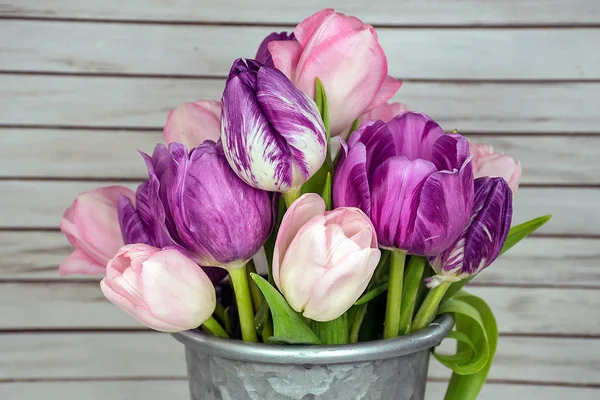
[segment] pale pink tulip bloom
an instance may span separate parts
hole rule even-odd
[[[166,143],[177,142],[185,145],[190,150],[201,144],[206,140],[211,140],[217,142],[220,136],[220,127],[221,105],[220,101],[207,101],[201,100],[191,103],[183,103],[178,106],[169,113],[163,132],[164,139]]]
[[[509,156],[504,154],[494,153],[492,146],[484,144],[471,144],[470,149],[473,159],[473,169],[475,178],[484,177],[500,177],[505,179],[514,194],[516,193],[519,186],[520,180],[522,173],[522,168],[520,163]]]
[[[110,186],[93,190],[80,194],[69,208],[64,212],[60,225],[61,230],[75,249],[60,265],[58,271],[61,276],[73,274],[104,274],[107,262],[113,257],[124,243],[121,234],[118,216],[118,198],[122,195],[135,202],[135,194],[131,189],[121,186]]]
[[[315,80],[317,76],[323,83],[327,97],[331,123],[331,136],[339,135],[348,130],[354,120],[366,112],[388,101],[400,88],[401,82],[389,76],[387,59],[373,27],[356,18],[335,12],[331,9],[325,9],[310,16],[301,22],[294,30],[296,40],[272,41],[267,45],[274,64],[299,88],[311,97],[315,97]]]
[[[328,321],[339,317],[352,306],[365,290],[374,272],[380,257],[375,230],[367,216],[360,209],[347,207],[338,208],[332,211],[326,211],[323,199],[318,195],[310,193],[302,196],[292,204],[283,218],[276,242],[273,258],[273,279],[292,309],[315,321]]]
[[[360,117],[359,122],[361,124],[370,120],[381,120],[386,123],[396,116],[404,112],[409,111],[408,107],[404,104],[397,102],[392,103],[386,103],[381,105],[374,109],[364,114]]]
[[[144,244],[133,244],[122,247],[114,258],[108,262],[105,278],[101,282],[101,288],[106,298],[143,324],[155,330],[166,332],[177,332],[197,328],[213,314],[216,306],[216,295],[214,287],[206,274],[195,262],[174,249],[161,250]]]

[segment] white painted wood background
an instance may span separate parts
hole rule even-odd
[[[556,216],[539,234],[516,247],[477,279],[470,290],[486,299],[497,313],[501,334],[497,359],[480,399],[587,400],[600,398],[600,85],[600,0],[328,0],[101,0],[0,0],[0,400],[187,399],[183,348],[168,336],[147,331],[102,298],[96,281],[80,277],[60,280],[55,269],[71,248],[57,230],[62,212],[79,192],[113,181],[133,186],[146,174],[135,149],[150,150],[160,138],[168,109],[183,101],[219,98],[231,61],[240,56],[253,56],[260,40],[271,31],[287,29],[327,4],[378,26],[380,38],[389,58],[391,73],[405,82],[396,99],[437,118],[448,131],[456,127],[476,141],[487,142],[523,161],[523,184],[516,197],[515,223],[550,212]],[[442,399],[448,372],[432,361],[428,400]]]

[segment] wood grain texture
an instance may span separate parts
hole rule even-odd
[[[149,400],[184,399],[189,395],[187,381],[182,379],[162,381],[123,381],[79,382],[70,381],[64,382],[22,382],[0,383],[0,396],[9,400],[44,398],[44,400],[103,400],[107,399],[116,400]],[[573,388],[527,385],[511,385],[487,383],[479,396],[479,400],[497,400],[516,399],[539,400],[563,400],[569,398],[580,400],[596,400],[600,394],[600,390],[591,388]],[[447,383],[437,382],[429,382],[427,386],[426,400],[442,400],[447,387]]]
[[[163,140],[160,131],[127,131],[32,129],[0,128],[0,177],[10,178],[15,177],[33,177],[104,178],[136,178],[143,179],[147,177],[147,171],[137,150],[151,153],[155,145]],[[472,142],[492,144],[496,151],[508,154],[522,163],[524,170],[522,184],[544,184],[595,185],[600,184],[600,161],[596,149],[600,148],[600,136],[579,136],[526,137],[497,135],[468,137]]]
[[[84,2],[68,0],[4,0],[0,6],[0,15],[51,18],[77,18],[100,19],[178,21],[275,23],[295,24],[312,13],[325,7],[320,0],[308,0],[301,2],[290,0],[277,1],[269,0],[258,0],[251,2],[236,0],[225,2],[218,0],[204,0],[200,3],[193,0],[131,0],[127,1],[109,0],[94,2]],[[510,0],[496,1],[472,0],[436,0],[424,2],[417,0],[375,0],[368,2],[349,2],[341,0],[329,0],[327,5],[347,14],[360,16],[364,21],[375,24],[410,25],[538,24],[597,24],[600,20],[600,7],[595,0],[569,0],[569,7],[564,7],[563,0]]]
[[[106,77],[26,76],[28,75],[0,75],[0,124],[80,126],[101,127],[147,127],[160,128],[164,125],[168,111],[181,102],[202,99],[220,99],[224,85],[223,80],[148,78],[123,79]],[[483,133],[489,132],[586,133],[599,132],[600,116],[597,111],[596,102],[600,95],[600,83],[508,84],[490,83],[484,84],[441,82],[411,82],[404,85],[395,98],[409,105],[412,109],[425,112],[433,117],[447,130],[457,128],[464,132]]]
[[[184,378],[186,373],[183,346],[168,335],[151,332],[128,333],[28,334],[3,334],[0,343],[0,352],[4,355],[0,360],[0,379],[34,379],[42,377],[48,379],[108,379],[112,378],[129,379],[142,377],[146,379],[159,378]],[[600,369],[593,350],[597,351],[600,341],[595,339],[564,339],[503,337],[499,342],[496,363],[490,372],[490,379],[529,382],[584,384],[598,384],[600,380]],[[449,374],[445,368],[432,359],[429,376],[438,379],[446,378]]]
[[[0,329],[7,330],[30,329],[101,329],[105,328],[122,329],[142,328],[143,326],[103,298],[98,282],[64,282],[36,282],[22,283],[0,282]],[[600,319],[600,292],[596,290],[496,287],[470,287],[469,291],[485,299],[493,309],[498,320],[499,328],[502,333],[519,334],[588,335],[600,336],[600,326],[593,322]],[[579,313],[573,311],[578,309],[585,310]]]
[[[0,59],[0,69],[26,71],[167,75],[226,76],[234,59],[240,57],[254,57],[258,45],[267,34],[273,31],[291,30],[287,27],[155,25],[111,24],[7,20],[0,25],[0,54],[11,55]],[[388,57],[390,74],[402,79],[497,79],[539,80],[544,79],[600,79],[600,54],[588,51],[588,43],[600,42],[600,29],[579,29],[575,30],[553,29],[400,29],[380,28],[378,32],[379,40]],[[39,46],[40,36],[53,45]],[[440,54],[444,54],[444,62],[439,62]]]
[[[477,285],[535,285],[563,287],[568,286],[585,286],[596,287],[600,286],[600,239],[563,239],[539,237],[532,237],[520,243],[500,258],[489,268],[480,274],[474,282]],[[9,232],[0,232],[0,280],[51,280],[58,279],[57,266],[70,252],[72,248],[60,232]],[[98,277],[70,276],[69,279],[97,281]]]
[[[4,211],[0,216],[0,228],[26,227],[33,228],[57,228],[62,214],[79,193],[102,186],[119,184],[119,182],[109,182],[97,181],[91,182],[69,181],[29,181],[5,180],[0,182],[0,208]],[[551,212],[554,216],[552,221],[542,228],[539,232],[555,234],[579,234],[596,235],[600,234],[600,213],[596,213],[600,196],[600,188],[553,188],[521,187],[515,198],[514,225]],[[137,184],[128,182],[125,186],[135,189]],[[570,202],[577,201],[578,209],[573,209]]]

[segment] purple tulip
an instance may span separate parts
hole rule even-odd
[[[256,53],[255,60],[265,65],[265,66],[274,67],[273,59],[269,50],[269,43],[273,41],[287,41],[296,40],[293,31],[290,35],[286,31],[280,33],[274,32],[268,35],[261,43]]]
[[[437,256],[429,259],[431,264],[437,275],[425,280],[428,287],[435,287],[444,281],[456,282],[476,274],[488,266],[498,257],[505,242],[510,229],[512,214],[512,192],[507,182],[502,178],[492,178],[486,177],[475,180],[475,197],[473,210],[468,227],[463,232],[453,245]]]
[[[168,149],[162,144],[157,145],[151,158],[143,153],[149,172],[149,179],[137,188],[136,209],[129,199],[121,198],[119,209],[120,224],[125,243],[143,243],[160,248],[174,246],[203,266],[235,267],[243,264],[257,253],[269,235],[273,225],[273,211],[270,194],[252,187],[240,180],[228,165],[221,146],[211,141],[206,141],[189,153],[184,145],[177,143],[169,144]]]
[[[277,69],[265,66],[252,60],[243,61],[239,58],[234,63],[228,78],[222,100],[221,137],[225,154],[232,168],[241,179],[253,187],[270,191],[284,192],[301,187],[323,164],[327,150],[325,129],[315,102],[298,89]]]
[[[352,134],[347,144],[343,143],[343,149],[334,177],[333,198],[335,207],[352,206],[362,209],[371,219],[376,229],[380,247],[397,249],[416,255],[435,256],[450,246],[464,230],[469,220],[473,204],[473,175],[468,141],[460,135],[445,134],[440,126],[424,114],[406,112],[395,117],[387,123],[377,120],[364,124]]]

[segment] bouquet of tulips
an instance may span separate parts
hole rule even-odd
[[[449,336],[458,342],[456,355],[434,354],[454,372],[447,398],[475,399],[491,365],[498,333],[493,315],[484,301],[461,290],[464,284],[496,259],[502,253],[550,219],[544,216],[511,229],[512,203],[521,175],[521,165],[483,145],[474,145],[456,131],[447,133],[430,117],[389,101],[402,84],[388,75],[387,60],[373,27],[327,8],[307,18],[290,33],[271,33],[259,46],[255,59],[236,59],[229,73],[221,101],[199,101],[180,105],[170,112],[163,133],[168,145],[158,144],[152,155],[142,154],[149,176],[134,192],[123,186],[110,186],[81,194],[63,216],[61,229],[76,249],[60,266],[61,274],[105,274],[100,287],[109,300],[142,323],[155,330],[173,332],[199,328],[210,334],[253,342],[300,344],[344,344],[391,338],[426,328],[438,313],[453,313],[457,329]],[[228,276],[234,292],[235,305],[226,309],[217,301],[215,286]],[[255,272],[257,264],[264,265],[265,278]]]

